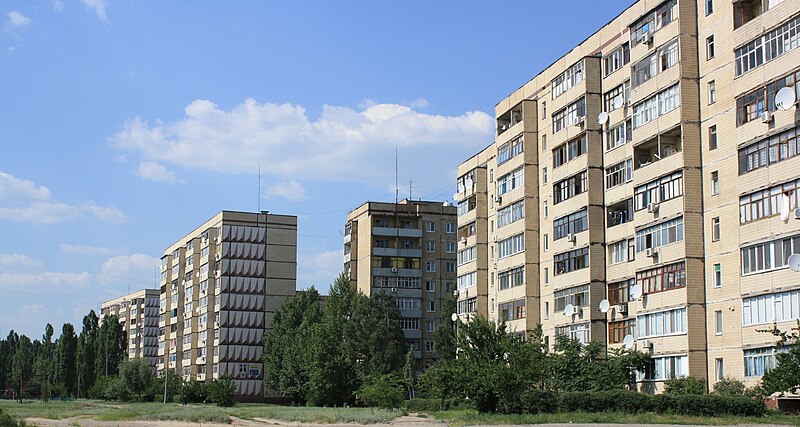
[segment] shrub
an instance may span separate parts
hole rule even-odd
[[[673,378],[665,381],[665,387],[664,394],[685,395],[701,395],[706,394],[706,380],[690,376],[681,376],[683,377]]]
[[[555,412],[557,405],[556,397],[555,393],[549,390],[537,389],[531,389],[521,392],[521,412],[533,414],[542,413],[548,413]]]
[[[0,427],[23,427],[27,425],[25,421],[13,415],[5,413],[0,408]]]
[[[403,407],[408,412],[433,412],[443,410],[466,409],[474,409],[474,404],[470,401],[464,400],[459,398],[443,399],[414,398],[405,401]]]
[[[742,381],[737,380],[729,378],[724,378],[716,383],[712,393],[717,395],[724,396],[745,396],[746,391],[746,387]]]
[[[95,399],[119,401],[129,401],[132,399],[128,388],[121,378],[113,376],[103,376],[98,378],[89,392],[90,397]]]
[[[236,387],[230,377],[224,376],[218,380],[214,380],[206,386],[207,394],[208,398],[219,406],[224,407],[229,407],[235,404],[234,398],[236,393]]]
[[[391,375],[379,375],[381,376],[368,377],[365,382],[359,390],[358,394],[363,403],[367,406],[388,409],[394,409],[399,407],[403,404],[404,393],[403,384],[398,377]]]
[[[188,402],[196,403],[200,403],[205,401],[207,397],[207,392],[205,384],[192,379],[183,385],[183,393],[187,398]],[[178,402],[182,402],[183,396],[181,398]]]

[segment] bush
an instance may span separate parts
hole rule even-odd
[[[236,387],[230,377],[224,376],[218,380],[214,380],[206,386],[207,396],[211,401],[222,407],[232,407],[235,403],[234,399],[236,392]]]
[[[745,384],[741,381],[729,378],[724,378],[716,383],[712,393],[717,395],[724,396],[745,396],[746,388]]]
[[[399,378],[393,375],[383,375],[367,378],[364,385],[360,388],[358,394],[363,403],[367,406],[372,407],[378,407],[386,409],[394,409],[399,407],[403,404],[404,392],[403,385]]]
[[[408,412],[433,412],[443,410],[468,409],[474,409],[474,403],[459,398],[443,399],[414,398],[405,401],[403,407]]]
[[[118,377],[106,376],[98,377],[93,386],[89,391],[89,396],[94,399],[114,401],[129,401],[132,399],[128,388],[122,379]]]
[[[551,413],[556,411],[557,407],[557,402],[555,393],[549,390],[537,389],[529,389],[531,390],[526,390],[521,393],[521,412],[533,414],[542,413]]]
[[[665,381],[665,394],[684,395],[701,395],[706,394],[706,381],[697,377],[687,376],[673,378]]]
[[[27,425],[25,421],[20,419],[20,418],[10,414],[3,413],[2,409],[0,409],[0,427],[23,427]]]
[[[197,403],[201,403],[205,401],[207,397],[207,392],[205,384],[192,379],[184,384],[183,389],[183,393],[187,398],[188,402]],[[181,398],[178,402],[182,402],[183,396]]]

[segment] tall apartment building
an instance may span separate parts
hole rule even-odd
[[[344,235],[344,269],[349,275],[352,286],[367,295],[381,291],[390,292],[396,299],[401,312],[403,331],[408,345],[412,347],[421,367],[427,367],[435,358],[433,333],[441,320],[453,314],[442,312],[443,299],[453,290],[456,277],[456,208],[448,203],[403,200],[398,203],[368,202],[349,212]]]
[[[148,361],[154,370],[157,364],[159,303],[159,289],[144,289],[104,302],[101,307],[101,317],[115,315],[123,327],[128,345],[127,359],[142,358]]]
[[[800,222],[777,220],[784,197],[797,208],[796,142],[797,106],[784,112],[773,105],[776,92],[785,85],[798,94],[800,2],[772,0],[733,1],[711,0],[650,2],[639,0],[496,106],[497,137],[491,145],[459,166],[456,198],[459,213],[458,280],[460,314],[476,312],[495,320],[504,319],[512,331],[527,332],[540,323],[549,346],[558,333],[586,342],[599,341],[618,348],[630,334],[637,349],[649,351],[654,361],[639,380],[643,391],[658,391],[669,376],[690,375],[709,379],[710,386],[724,376],[755,380],[773,363],[771,335],[755,331],[775,322],[786,328],[800,316],[799,292],[785,261],[800,242]],[[610,310],[600,310],[601,300],[609,301]]]
[[[194,379],[201,382],[226,375],[233,379],[240,399],[258,399],[264,397],[263,383],[262,339],[271,324],[272,316],[286,298],[294,295],[296,286],[297,218],[293,216],[259,213],[223,211],[218,214],[167,248],[162,258],[158,341],[159,373],[167,367],[187,380]]]
[[[731,2],[699,1],[699,62],[703,176],[708,342],[708,371],[712,383],[723,377],[742,378],[750,385],[756,384],[765,370],[774,365],[773,336],[758,331],[775,325],[783,331],[795,327],[800,314],[800,274],[786,268],[789,255],[800,252],[800,223],[793,214],[783,221],[780,217],[785,199],[793,210],[798,207],[799,169],[798,124],[800,116],[796,105],[776,106],[776,96],[783,87],[797,99],[800,92],[800,2],[793,0],[743,0]]]

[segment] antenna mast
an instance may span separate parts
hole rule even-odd
[[[396,146],[395,161],[395,171],[396,177],[395,175],[396,181],[395,179],[396,189],[396,196],[395,203],[396,205],[399,201],[399,193],[398,172],[398,150]]]
[[[261,211],[260,207],[261,191],[261,178],[260,161],[258,164],[258,193],[257,204],[258,208],[257,212]]]

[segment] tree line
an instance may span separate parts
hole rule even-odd
[[[11,330],[6,338],[0,341],[0,397],[21,399],[26,398],[37,398],[48,399],[54,396],[84,398],[100,377],[117,375],[120,364],[125,357],[127,337],[116,316],[107,316],[101,321],[93,310],[83,317],[81,330],[78,334],[71,323],[63,323],[60,336],[54,340],[54,328],[50,323],[46,325],[41,339],[34,339]]]

